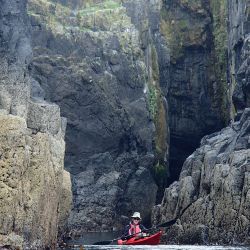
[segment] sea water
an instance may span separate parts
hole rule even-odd
[[[67,249],[96,250],[249,250],[250,248],[246,247],[240,247],[220,246],[199,246],[193,245],[195,246],[187,245],[167,245],[147,246],[143,246],[145,245],[139,246],[127,246],[107,245],[103,246],[87,245],[83,245],[82,247],[78,246],[71,248],[65,248]]]
[[[112,233],[87,233],[83,235],[83,236],[73,240],[68,241],[68,247],[64,248],[66,250],[77,250],[75,249],[84,250],[250,250],[250,247],[246,247],[224,246],[214,246],[182,245],[168,245],[146,246],[119,246],[114,244],[117,242],[114,242],[109,245],[93,245],[94,243],[102,241],[110,240],[118,237],[120,236]]]

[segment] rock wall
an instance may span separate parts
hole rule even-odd
[[[215,243],[222,244],[238,244],[242,243],[249,244],[250,240],[249,236],[250,204],[250,185],[249,156],[250,152],[249,147],[250,108],[244,110],[244,112],[240,121],[235,123],[219,132],[206,136],[201,140],[201,147],[196,150],[185,162],[178,182],[174,182],[170,187],[165,190],[165,194],[161,204],[154,208],[154,219],[156,223],[164,222],[175,218],[179,218],[177,222],[166,234],[166,241],[190,244],[200,243],[201,244]]]
[[[231,91],[233,100],[234,107],[231,108],[233,113],[237,112],[241,114],[245,107],[250,107],[249,94],[250,90],[249,89],[249,43],[250,36],[249,19],[249,1],[240,1],[236,3],[230,1],[228,5],[229,31],[229,40],[228,44],[229,50],[229,67]]]
[[[199,146],[200,139],[205,135],[221,129],[229,120],[228,112],[226,70],[227,41],[226,32],[226,1],[208,1],[204,0],[192,1],[179,0],[175,1],[165,0],[162,5],[160,25],[160,30],[164,37],[170,50],[170,65],[169,74],[164,77],[165,80],[161,81],[161,86],[168,101],[169,107],[170,147],[170,173],[172,181],[178,178],[183,163],[186,157],[192,153],[195,148]],[[160,53],[159,57],[165,57],[165,55]]]
[[[151,209],[155,203],[157,188],[152,172],[152,167],[158,163],[155,152],[157,138],[154,116],[155,109],[158,105],[157,101],[155,88],[151,99],[149,89],[151,85],[149,68],[145,62],[145,54],[142,48],[142,35],[131,21],[121,1],[103,1],[99,2],[91,1],[49,1],[29,0],[29,12],[32,22],[34,57],[32,64],[33,88],[37,98],[44,98],[55,102],[60,106],[63,116],[67,117],[68,123],[66,134],[66,152],[65,165],[72,175],[74,200],[74,206],[69,220],[70,224],[70,230],[76,233],[81,231],[92,230],[109,230],[116,229],[128,221],[128,216],[135,210],[139,210],[146,221],[150,219]],[[160,158],[166,161],[167,146],[163,139],[161,150],[162,154]],[[163,116],[162,133],[166,132],[166,122]],[[160,100],[161,112],[165,113],[165,108]]]
[[[137,0],[123,0],[123,6],[126,7],[126,11],[129,17],[131,17],[131,21],[139,32],[140,42],[140,47],[144,55],[144,60],[146,67],[148,79],[147,89],[148,95],[149,109],[155,126],[154,147],[155,161],[152,172],[158,186],[157,200],[161,199],[163,194],[164,188],[168,184],[169,166],[168,162],[169,156],[169,143],[168,106],[166,98],[161,87],[161,82],[168,80],[170,59],[169,61],[169,51],[164,38],[160,32],[160,16],[162,5],[162,0],[151,1]]]
[[[241,1],[233,2],[229,1],[227,6],[228,12],[228,77],[229,95],[234,98],[231,107],[231,118],[237,111],[236,122],[231,122],[230,126],[216,133],[204,137],[201,141],[201,146],[192,154],[187,158],[182,168],[181,174],[178,182],[174,182],[170,187],[166,189],[162,203],[154,208],[153,219],[157,224],[174,218],[178,218],[177,222],[166,234],[166,242],[175,242],[191,244],[197,243],[204,244],[212,243],[227,244],[249,244],[250,240],[249,222],[250,218],[249,210],[250,198],[249,194],[250,190],[249,177],[249,156],[250,152],[249,148],[249,135],[250,113],[248,100],[249,92],[248,84],[249,84],[248,74],[249,68],[249,48],[248,44],[249,36],[249,1]]]
[[[12,247],[16,249],[41,249],[47,247],[55,248],[57,237],[59,216],[65,217],[69,211],[71,193],[67,193],[68,200],[62,199],[61,192],[65,189],[70,189],[70,178],[63,169],[64,163],[64,129],[62,129],[62,120],[60,116],[60,110],[58,106],[44,101],[33,99],[31,95],[30,79],[28,69],[32,53],[28,31],[28,23],[26,11],[26,1],[6,0],[0,0],[0,19],[0,125],[0,153],[1,157],[0,162],[1,167],[0,176],[0,247]],[[57,210],[61,211],[60,216]]]
[[[108,230],[119,227],[126,221],[125,217],[135,210],[140,210],[145,218],[149,220],[151,206],[162,198],[165,186],[178,178],[183,161],[197,147],[202,136],[220,129],[229,121],[229,105],[228,98],[230,86],[226,78],[227,57],[226,10],[226,1],[207,1],[133,0],[97,1],[29,0],[28,12],[31,18],[34,55],[31,70],[33,78],[32,90],[36,98],[55,102],[60,106],[63,116],[68,118],[66,137],[67,144],[65,161],[66,167],[72,174],[74,198],[74,208],[70,217],[71,230]],[[133,194],[135,188],[142,198],[139,208]],[[150,196],[144,192],[145,186],[152,191]],[[118,221],[117,225],[113,225],[114,218]],[[158,191],[156,198],[156,187],[157,183]]]

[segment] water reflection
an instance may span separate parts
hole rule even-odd
[[[91,245],[95,243],[96,242],[111,240],[119,237],[119,236],[123,234],[120,232],[97,232],[93,233],[85,233],[83,236],[67,242],[68,244],[83,245]],[[113,244],[116,244],[116,242],[113,242]]]
[[[201,246],[179,245],[167,245],[147,246],[119,246],[114,244],[117,242],[113,242],[114,245],[99,245],[101,246],[92,245],[93,243],[102,241],[111,240],[115,238],[117,238],[122,234],[120,233],[87,233],[82,236],[82,237],[67,242],[68,246],[67,248],[64,248],[64,250],[119,250],[250,250],[250,247],[241,247],[219,246]]]
[[[175,245],[168,245],[148,246],[118,246],[114,245],[100,246],[88,245],[84,245],[81,249],[78,245],[78,247],[70,248],[67,249],[69,250],[73,249],[86,250],[249,250],[250,248],[246,247],[236,247],[218,246],[191,246],[179,245],[181,246]]]

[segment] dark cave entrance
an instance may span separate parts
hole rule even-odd
[[[188,138],[183,137],[179,137],[170,133],[170,141],[169,162],[169,171],[168,186],[179,179],[179,176],[183,165],[187,157],[192,154],[195,150],[195,149],[199,147],[200,138],[194,138],[191,140]]]

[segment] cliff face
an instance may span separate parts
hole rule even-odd
[[[144,55],[144,62],[146,66],[146,72],[148,80],[147,88],[149,108],[155,127],[155,134],[153,139],[155,160],[152,172],[158,186],[157,200],[161,199],[164,188],[168,181],[167,178],[169,174],[169,166],[168,162],[169,156],[169,145],[168,104],[165,96],[162,90],[161,82],[168,80],[169,70],[169,51],[164,38],[160,32],[160,14],[162,6],[162,0],[151,1],[137,0],[123,0],[123,5],[126,9],[126,11],[132,22],[139,33],[140,43],[140,47]]]
[[[178,217],[178,221],[165,236],[167,242],[196,243],[249,243],[250,198],[249,147],[250,95],[249,80],[249,1],[204,0],[189,1],[185,0],[116,0],[110,1],[84,0],[28,0],[28,13],[31,19],[32,45],[30,45],[29,28],[26,12],[26,1],[0,0],[0,138],[1,167],[0,180],[0,247],[10,245],[16,247],[42,248],[48,246],[54,248],[58,232],[63,234],[66,226],[75,233],[88,230],[110,230],[119,228],[129,220],[128,216],[134,211],[140,211],[146,222],[150,219],[151,209],[157,199],[161,198],[163,187],[170,181],[178,178],[182,164],[186,158],[179,180],[166,189],[162,203],[153,209],[153,222],[160,223]],[[72,177],[73,185],[74,205],[70,215],[69,224],[65,225],[71,205],[71,183],[69,173],[63,170],[64,160],[64,133],[67,141],[65,164]],[[202,136],[220,129],[236,114],[236,121],[221,131],[204,137],[199,148],[192,154]],[[65,119],[60,116],[60,110],[68,120],[67,131]]]
[[[229,95],[233,97],[234,103],[230,103],[231,109],[231,117],[235,112],[235,108],[238,113],[236,117],[238,121],[230,123],[230,126],[216,133],[204,137],[201,142],[201,146],[192,154],[187,158],[183,166],[179,180],[166,189],[162,203],[154,208],[154,219],[155,223],[163,222],[175,218],[179,218],[176,224],[166,233],[166,242],[196,243],[207,244],[205,243],[237,244],[242,243],[249,244],[249,224],[250,216],[249,211],[250,198],[249,194],[250,190],[249,177],[249,126],[250,122],[249,111],[249,79],[248,75],[249,67],[249,48],[248,44],[249,36],[249,5],[248,1],[238,1],[234,3],[230,1],[227,7],[228,15],[228,75],[230,82],[228,83]]]
[[[249,41],[250,37],[249,32],[250,32],[249,23],[249,1],[239,1],[239,3],[229,2],[228,6],[229,30],[229,41],[228,45],[229,49],[229,68],[230,78],[231,90],[233,97],[233,101],[235,108],[238,113],[242,113],[245,108],[250,106],[249,95],[250,90],[249,87]]]
[[[167,232],[166,240],[169,242],[178,242],[191,244],[198,243],[202,244],[207,243],[232,244],[242,243],[249,244],[250,197],[249,180],[250,176],[249,167],[249,130],[250,110],[246,108],[240,121],[235,123],[219,132],[204,137],[201,142],[201,147],[196,150],[185,162],[178,182],[174,182],[170,187],[165,190],[165,194],[161,205],[155,207],[154,214],[154,218],[157,223],[167,221],[175,217],[179,217],[177,224]]]
[[[165,39],[170,50],[170,71],[168,76],[161,82],[161,86],[167,98],[169,106],[169,116],[170,138],[171,145],[170,150],[170,171],[172,180],[176,180],[180,172],[183,163],[187,156],[191,154],[195,148],[199,146],[199,142],[202,137],[223,127],[228,120],[226,69],[226,48],[227,44],[226,33],[226,1],[206,1],[204,0],[192,1],[179,0],[175,1],[165,0],[163,4],[161,12],[160,29]],[[159,57],[164,57],[164,54],[160,54]]]
[[[26,1],[1,0],[0,19],[0,82],[1,87],[0,94],[0,135],[1,139],[0,148],[1,155],[0,190],[0,247],[7,246],[19,248],[42,248],[46,246],[55,246],[57,238],[59,216],[67,216],[70,204],[70,198],[68,201],[62,200],[61,192],[70,189],[70,178],[68,173],[63,170],[64,162],[64,134],[59,106],[36,100],[31,98],[30,80],[27,68],[31,58],[31,47],[27,30],[28,24],[26,10]],[[72,194],[68,191],[67,198]],[[61,212],[58,214],[59,208]]]
[[[149,219],[150,209],[157,198],[161,198],[163,187],[167,184],[167,171],[170,182],[178,178],[182,164],[187,156],[197,147],[202,136],[222,128],[229,119],[228,85],[226,78],[227,55],[226,16],[226,1],[187,1],[182,0],[174,1],[149,0],[97,1],[29,0],[28,12],[31,18],[34,55],[31,70],[34,80],[32,84],[33,95],[55,102],[60,106],[63,116],[68,118],[66,137],[67,146],[65,164],[72,175],[74,198],[74,208],[71,214],[70,224],[71,230],[108,230],[121,226],[127,216],[134,210],[140,210],[145,218]],[[157,183],[159,190],[156,198]],[[114,217],[118,223],[114,226]],[[138,204],[138,195],[141,200]]]
[[[44,97],[56,103],[60,106],[62,113],[68,120],[66,135],[66,154],[65,165],[72,175],[74,200],[74,206],[69,221],[71,230],[75,231],[98,230],[111,230],[129,221],[127,217],[135,210],[140,210],[145,220],[150,219],[151,209],[155,203],[157,187],[152,174],[152,166],[159,165],[155,155],[155,142],[158,138],[155,131],[155,110],[159,105],[164,115],[165,108],[158,93],[156,85],[148,71],[153,66],[147,67],[141,38],[142,34],[137,30],[121,1],[75,1],[69,2],[29,0],[29,12],[32,22],[34,57],[32,65],[32,74],[35,79],[34,88],[38,98]],[[157,159],[166,160],[166,140],[159,142],[161,155]],[[166,124],[165,115],[161,124],[165,139]]]

